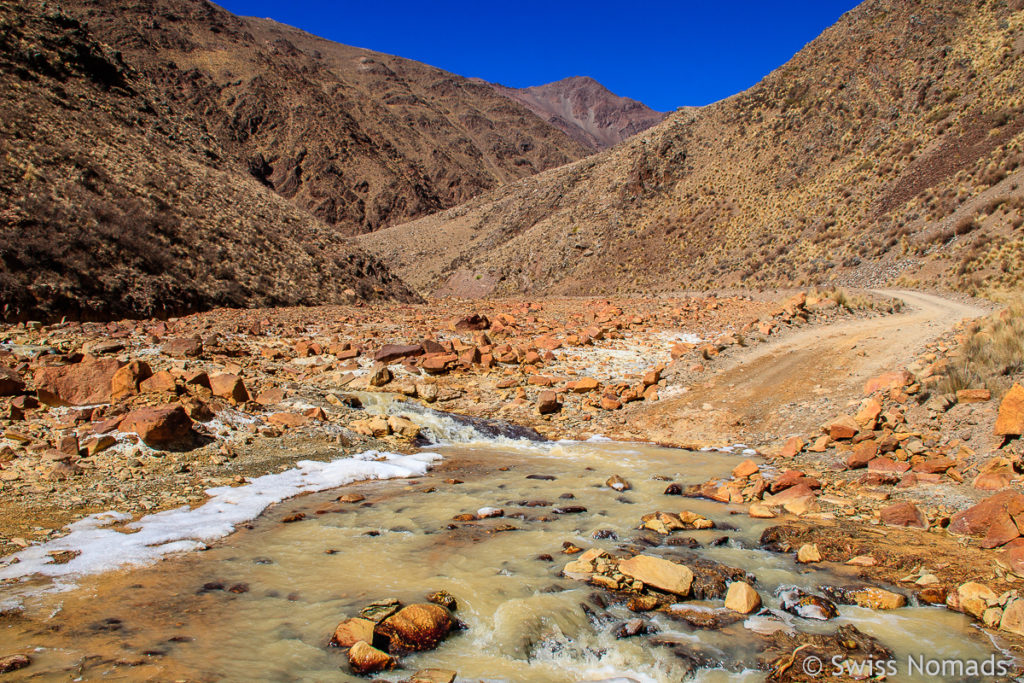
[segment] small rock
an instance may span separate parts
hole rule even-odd
[[[728,590],[725,600],[725,607],[732,610],[743,614],[747,614],[759,608],[762,602],[760,596],[756,590],[746,582],[738,581],[729,584]]]
[[[816,563],[821,562],[822,558],[819,550],[816,544],[804,544],[799,549],[797,553],[797,562],[802,563]]]
[[[397,661],[394,657],[382,651],[363,641],[357,641],[349,650],[348,656],[350,666],[353,672],[360,675],[378,672],[395,668]]]

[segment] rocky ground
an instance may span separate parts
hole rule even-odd
[[[203,501],[206,487],[244,483],[247,477],[291,467],[298,459],[327,459],[372,448],[408,452],[421,444],[420,427],[398,415],[379,416],[361,409],[374,391],[445,411],[528,426],[551,438],[605,437],[662,441],[691,448],[728,446],[739,437],[766,459],[739,464],[732,478],[670,492],[722,501],[756,517],[780,519],[762,541],[773,550],[801,552],[807,562],[845,562],[867,579],[886,582],[923,603],[945,603],[1009,634],[1024,635],[1024,603],[1017,591],[1024,569],[1024,495],[1019,494],[1024,409],[1019,362],[1003,371],[996,390],[950,383],[964,359],[999,317],[959,321],[961,313],[985,314],[979,306],[915,294],[850,296],[842,292],[798,292],[771,299],[740,296],[639,299],[557,299],[219,311],[170,320],[15,325],[0,332],[3,440],[0,446],[0,538],[4,555],[61,533],[63,525],[91,512],[114,508],[135,514]],[[620,562],[608,560],[583,572],[607,588],[622,588]],[[771,390],[780,367],[788,383]],[[813,400],[790,400],[800,391]],[[822,356],[833,348],[836,363]]]

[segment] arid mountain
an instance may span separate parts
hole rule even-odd
[[[382,265],[321,221],[270,190],[234,162],[217,139],[163,98],[158,86],[126,64],[120,53],[97,42],[86,27],[52,3],[19,0],[0,4],[0,218],[0,306],[3,319],[105,318],[176,314],[216,306],[304,304],[387,298],[411,300],[416,297]]]
[[[946,285],[966,290],[1019,290],[1024,276],[1024,135],[1024,100],[1019,89],[1024,80],[1024,2],[869,0],[848,13],[788,62],[746,92],[698,110],[673,113],[666,121],[611,150],[502,188],[445,212],[359,239],[419,290],[461,293],[658,291],[743,285],[753,287],[814,283]]]
[[[592,150],[606,149],[660,122],[666,117],[665,113],[654,111],[642,103],[628,98],[618,96],[590,77],[571,77],[553,83],[520,89],[511,88],[497,84],[492,85],[500,93],[524,105],[540,117],[567,133],[570,137]]]
[[[204,0],[66,0],[64,9],[84,22],[98,39],[119,50],[127,63],[160,88],[176,111],[189,117],[220,145],[228,160],[244,168],[281,195],[351,236],[450,207],[501,184],[581,158],[590,151],[488,86],[412,61],[334,43],[268,20],[238,17]]]

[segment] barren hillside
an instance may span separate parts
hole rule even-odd
[[[750,90],[699,110],[676,112],[661,124],[607,152],[518,182],[442,213],[360,239],[420,290],[462,293],[652,291],[736,285],[759,287],[788,283],[939,284],[974,291],[1018,288],[1024,271],[1022,133],[1020,82],[1024,82],[1024,3],[867,0]]]
[[[414,295],[382,265],[318,219],[291,204],[230,163],[222,146],[199,126],[170,107],[153,84],[126,65],[119,53],[97,42],[86,27],[53,5],[31,1],[0,4],[0,293],[3,319],[105,318],[169,315],[216,306],[267,306],[386,298],[413,299]]]
[[[662,121],[667,114],[654,111],[642,103],[632,99],[618,96],[590,77],[571,77],[556,82],[520,89],[493,84],[497,91],[520,103],[588,148],[594,150],[606,149]]]
[[[589,150],[486,85],[416,62],[335,43],[269,20],[238,17],[204,0],[170,0],[118,2],[111,0],[67,0],[65,9],[88,25],[97,38],[122,52],[126,62],[155,84],[178,113],[189,117],[219,144],[228,159],[292,202],[350,235],[374,230],[458,204],[490,188],[585,156]]]

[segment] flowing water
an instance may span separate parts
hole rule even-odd
[[[0,618],[0,653],[32,652],[33,666],[7,676],[38,679],[352,681],[344,651],[327,646],[335,625],[372,601],[388,598],[420,603],[429,591],[446,590],[459,600],[457,615],[467,626],[435,650],[402,658],[403,669],[376,677],[397,681],[424,667],[456,670],[460,681],[675,681],[690,677],[703,681],[763,680],[764,672],[754,669],[762,642],[755,633],[756,617],[718,630],[696,629],[661,612],[643,615],[661,632],[656,636],[698,653],[707,666],[696,671],[670,647],[652,645],[647,635],[617,640],[612,632],[619,621],[635,616],[621,605],[604,603],[592,587],[560,576],[560,568],[573,557],[560,553],[565,542],[622,554],[621,546],[635,540],[641,515],[657,510],[693,510],[715,521],[721,529],[675,533],[701,544],[695,551],[668,545],[643,548],[649,554],[693,554],[756,574],[758,590],[769,608],[778,608],[772,592],[781,585],[817,586],[855,583],[853,573],[794,564],[793,557],[757,550],[759,535],[773,520],[754,520],[726,505],[663,495],[668,482],[695,483],[728,473],[739,460],[733,454],[689,452],[630,443],[597,442],[545,443],[527,440],[529,433],[454,418],[422,408],[364,397],[370,411],[408,413],[436,440],[464,441],[430,448],[443,457],[428,473],[401,479],[358,483],[285,500],[204,551],[172,555],[149,566],[79,578],[75,590],[38,593],[25,600],[23,613]],[[996,646],[964,617],[941,608],[913,606],[886,612],[843,606],[838,619],[823,624],[784,614],[774,626],[823,633],[848,623],[877,638],[900,657],[919,654],[982,659],[994,652]],[[457,523],[452,517],[487,507],[502,508],[505,516]],[[628,479],[633,489],[619,493],[603,484],[612,473]],[[337,502],[341,494],[361,494],[366,499],[352,503]],[[584,512],[566,513],[568,505],[586,508]]]

